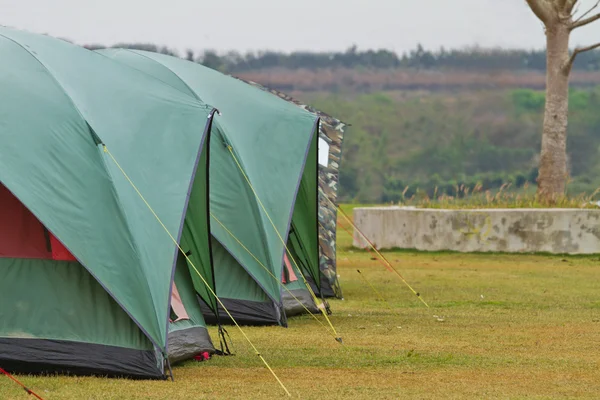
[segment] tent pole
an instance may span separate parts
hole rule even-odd
[[[170,362],[170,361],[167,354],[165,359],[168,371],[169,371],[169,376],[172,382],[174,382],[174,377]]]

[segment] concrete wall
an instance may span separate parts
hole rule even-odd
[[[354,208],[354,221],[358,228],[379,248],[403,248],[429,251],[450,250],[464,252],[540,252],[582,254],[600,253],[600,210],[580,209],[511,209],[445,210],[423,209],[395,207]],[[354,246],[365,248],[366,243],[356,231],[354,237]]]

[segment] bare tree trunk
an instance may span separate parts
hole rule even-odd
[[[570,31],[568,25],[557,21],[546,29],[547,44],[547,64],[545,113],[544,117],[541,154],[538,181],[538,195],[548,201],[553,202],[564,195],[567,176],[567,166],[566,147],[568,112],[568,100],[570,65],[569,43]]]

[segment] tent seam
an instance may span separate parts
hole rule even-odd
[[[210,134],[212,126],[214,114],[217,110],[213,108],[210,113],[204,128],[202,140],[200,142],[195,162],[193,167],[189,185],[185,200],[181,219],[177,237],[177,243],[180,245],[183,228],[184,226],[190,199],[194,184],[195,177],[197,173],[202,152],[206,144],[207,138]],[[167,312],[166,337],[167,339],[165,349],[168,353],[169,318],[171,305],[172,291],[180,248],[176,245],[170,280]],[[208,233],[210,243],[210,230]],[[205,167],[209,170],[209,164]],[[211,259],[211,270],[213,268]],[[213,277],[214,275],[214,271],[212,271]],[[208,152],[211,149],[207,149]]]
[[[160,62],[138,51],[126,49],[119,49],[119,50],[133,53],[138,55],[147,59],[169,71],[169,73],[176,77],[193,95],[197,100],[204,101],[200,97],[177,73],[167,66]],[[168,82],[162,81],[166,84],[172,87]],[[157,79],[159,78],[154,78]]]
[[[192,97],[200,101],[204,104],[206,104],[176,73],[167,67],[163,64],[145,55],[133,50],[120,48],[111,48],[107,50],[116,50],[116,52],[127,52],[131,53],[136,54],[162,66],[170,72],[188,88],[192,94],[191,98]],[[124,65],[145,75],[150,77],[155,80],[160,82],[163,84],[168,86],[181,92],[181,90],[177,88],[165,81],[153,75],[135,67],[125,63],[121,63]],[[111,60],[113,59],[100,51],[96,50],[92,52]],[[183,94],[189,95],[187,92]]]

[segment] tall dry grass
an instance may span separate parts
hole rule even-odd
[[[424,191],[417,189],[415,194],[407,199],[405,196],[410,186],[405,187],[401,199],[397,204],[403,206],[412,206],[424,208],[472,209],[479,208],[595,208],[599,207],[593,201],[600,192],[600,187],[590,194],[582,193],[575,195],[566,194],[552,202],[548,201],[536,194],[535,187],[526,183],[524,187],[514,191],[511,183],[505,183],[497,190],[483,190],[482,185],[478,184],[473,188],[463,185],[455,187],[456,195],[438,194],[438,188],[436,187],[431,197]]]

